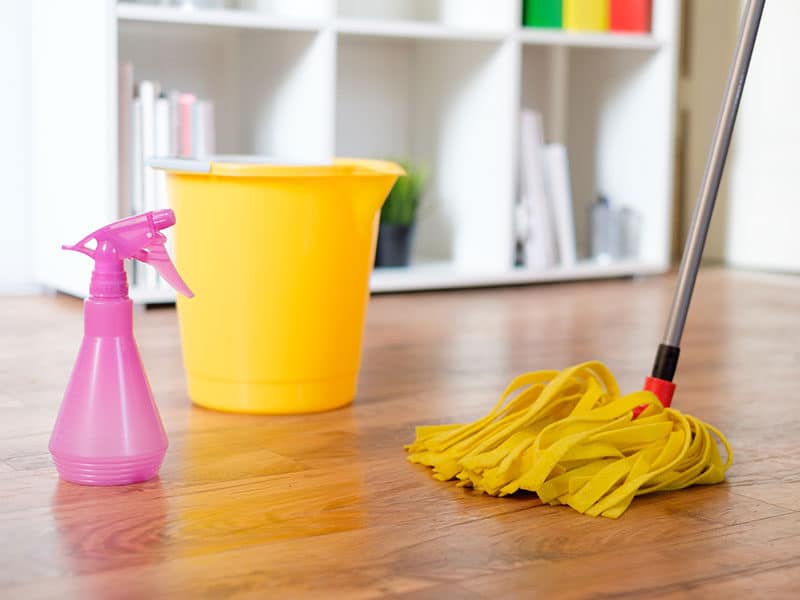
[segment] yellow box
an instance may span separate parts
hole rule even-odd
[[[585,31],[609,31],[609,0],[564,0],[563,9],[563,16],[564,28],[568,30]]]

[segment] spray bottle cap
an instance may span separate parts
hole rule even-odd
[[[166,237],[160,231],[175,224],[175,215],[171,209],[151,211],[122,219],[98,229],[72,246],[65,245],[61,248],[83,253],[95,260],[90,291],[91,296],[105,298],[127,298],[127,280],[123,265],[123,260],[133,258],[153,266],[163,278],[178,292],[188,297],[194,295],[182,279],[170,259],[165,247]],[[87,245],[93,240],[97,244],[92,248]]]

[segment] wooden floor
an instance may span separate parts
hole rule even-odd
[[[304,417],[262,417],[219,414],[190,406],[184,387],[174,310],[137,311],[137,337],[172,443],[159,479],[126,488],[87,488],[58,481],[46,444],[81,336],[81,302],[63,297],[1,299],[0,307],[0,598],[245,598],[340,597],[479,598],[516,597],[571,598],[798,597],[800,575],[800,278],[711,271],[702,275],[684,341],[675,406],[718,425],[728,435],[737,455],[726,484],[640,498],[619,521],[581,516],[569,508],[542,506],[534,496],[494,499],[433,480],[426,469],[406,463],[403,449],[417,423],[470,420],[485,413],[511,376],[528,370],[562,367],[594,357],[606,361],[627,391],[637,388],[650,366],[671,296],[671,277],[465,292],[375,297],[370,306],[359,394],[352,408]]]

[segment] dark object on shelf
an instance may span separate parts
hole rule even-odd
[[[414,230],[414,223],[408,225],[380,222],[375,262],[375,267],[407,267],[409,263]]]
[[[515,267],[525,267],[525,250],[524,243],[520,240],[516,240],[514,247],[514,259],[513,263]]]
[[[427,170],[407,160],[399,162],[407,174],[398,177],[381,210],[380,225],[376,254],[375,267],[402,267],[408,265],[413,239],[414,224],[416,220],[417,211],[428,177]]]
[[[618,207],[611,205],[606,197],[601,195],[591,207],[591,240],[590,245],[592,258],[602,261],[637,259],[639,252],[639,238],[642,225],[640,213],[628,207]]]
[[[523,5],[523,25],[529,27],[552,28],[562,28],[562,0],[524,0]]]
[[[651,29],[652,0],[611,0],[610,5],[610,31],[638,33],[648,33]]]

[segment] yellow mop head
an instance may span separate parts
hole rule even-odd
[[[514,379],[489,414],[471,424],[417,426],[415,441],[406,447],[411,462],[431,466],[436,479],[443,480],[457,479],[460,486],[471,486],[490,495],[503,496],[521,489],[535,492],[544,503],[569,505],[580,513],[617,518],[627,509],[635,496],[660,491],[675,490],[698,484],[714,484],[723,481],[733,454],[725,437],[712,426],[672,408],[664,408],[653,393],[641,390],[622,397],[611,372],[601,362],[588,362],[560,371],[540,371],[524,374]],[[725,448],[726,460],[723,464],[716,439]],[[647,406],[637,417],[633,419],[634,408]]]

